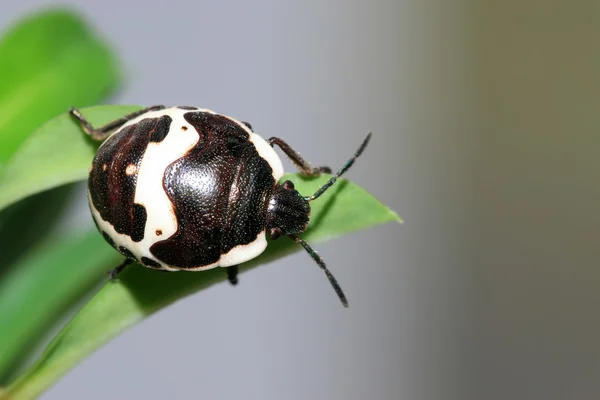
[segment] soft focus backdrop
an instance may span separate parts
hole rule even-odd
[[[493,2],[396,0],[392,1],[172,1],[158,2],[90,1],[70,2],[115,46],[129,74],[125,85],[111,103],[197,105],[249,121],[261,135],[283,137],[314,163],[340,167],[370,129],[375,133],[372,144],[348,175],[398,212],[406,221],[362,232],[317,247],[347,293],[351,308],[343,310],[326,280],[307,255],[300,253],[242,275],[239,286],[219,285],[178,302],[131,329],[84,361],[45,395],[44,399],[337,399],[597,399],[600,395],[600,238],[599,188],[600,120],[600,6],[597,2],[516,0]],[[0,26],[51,2],[24,0],[3,4]],[[82,188],[64,225],[91,224]]]

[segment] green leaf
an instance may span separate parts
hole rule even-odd
[[[62,217],[67,205],[67,201],[75,188],[75,184],[61,186],[56,189],[34,195],[12,205],[0,213],[0,243],[2,243],[2,263],[0,267],[0,279],[10,270],[10,266],[31,248],[32,244],[45,240],[47,235],[51,235],[57,221]]]
[[[0,283],[0,336],[2,340],[0,346],[0,370],[5,377],[20,365],[16,361],[25,359],[37,342],[49,329],[53,328],[55,321],[94,284],[98,283],[103,271],[118,263],[121,258],[111,247],[107,248],[103,239],[95,230],[85,235],[67,238],[61,237],[46,241],[33,249],[22,259],[15,266]]]
[[[50,118],[64,112],[72,105],[83,107],[93,104],[102,99],[116,87],[120,78],[116,62],[107,46],[93,33],[79,16],[65,9],[53,9],[39,12],[19,21],[0,38],[0,117],[0,168],[8,161],[30,133]],[[66,142],[61,144],[68,147]]]
[[[0,210],[26,197],[64,184],[86,179],[94,155],[99,144],[93,141],[86,135],[68,113],[64,112],[41,126],[28,137],[9,161],[0,171]],[[116,119],[130,112],[140,109],[140,106],[97,106],[81,109],[92,124],[100,125]]]
[[[117,282],[108,282],[78,313],[51,342],[37,362],[23,375],[6,389],[5,397],[14,400],[35,398],[49,388],[70,369],[91,353],[124,330],[153,313],[194,292],[226,280],[225,273],[221,268],[200,272],[184,272],[165,274],[135,265],[124,271]],[[355,231],[394,221],[401,222],[400,217],[359,186],[342,179],[318,200],[311,204],[313,209],[311,222],[303,237],[312,244]],[[300,246],[285,238],[270,242],[266,251],[259,257],[243,265],[240,272],[301,249]],[[292,179],[300,193],[312,193],[330,177],[326,175],[315,179],[305,179],[296,174],[288,174],[282,179]],[[63,266],[64,274],[82,269],[81,260]],[[28,304],[33,307],[44,303],[44,298],[36,298],[37,303]],[[331,301],[338,301],[332,291]],[[64,296],[59,292],[55,291],[54,296]],[[331,290],[325,284],[323,290]],[[103,250],[93,248],[96,253]],[[108,244],[103,244],[105,248],[109,248]]]

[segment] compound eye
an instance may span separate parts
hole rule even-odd
[[[295,188],[294,184],[290,180],[286,180],[283,184],[284,189],[289,190],[295,190]]]

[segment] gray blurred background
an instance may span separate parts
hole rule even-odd
[[[45,395],[43,399],[409,399],[596,399],[600,397],[600,239],[599,187],[600,149],[600,1],[452,1],[435,0],[357,1],[171,1],[156,3],[106,0],[73,2],[119,52],[129,74],[126,86],[110,102],[132,104],[197,105],[249,121],[262,136],[282,136],[315,164],[341,165],[369,130],[376,132],[370,147],[348,175],[403,216],[405,225],[389,224],[317,246],[348,294],[351,307],[343,310],[324,278],[306,254],[299,253],[242,275],[239,287],[222,284],[182,300],[127,331],[78,366]],[[41,5],[53,2],[25,0],[3,4],[0,26]],[[73,211],[91,223],[82,195]]]

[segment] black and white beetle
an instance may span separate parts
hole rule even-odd
[[[211,269],[215,267],[226,267],[229,282],[236,285],[238,265],[260,255],[267,246],[266,233],[273,239],[285,235],[301,245],[325,273],[343,304],[347,307],[346,297],[320,256],[298,235],[306,230],[311,209],[309,203],[325,192],[353,163],[366,147],[371,136],[370,132],[355,154],[330,180],[311,196],[304,197],[296,191],[292,182],[278,183],[284,173],[282,162],[273,149],[276,144],[294,163],[303,176],[318,176],[321,172],[332,173],[329,167],[313,167],[283,140],[273,137],[266,141],[254,132],[249,124],[202,108],[153,106],[130,114],[99,128],[92,127],[77,109],[72,108],[69,113],[78,121],[85,132],[95,140],[102,141],[93,161],[88,180],[88,199],[94,222],[106,241],[126,257],[125,261],[111,272],[112,279],[129,264],[134,261],[153,269],[169,271]]]

